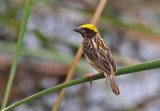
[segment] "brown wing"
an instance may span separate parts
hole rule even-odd
[[[99,54],[99,59],[97,63],[98,64],[102,67],[103,67],[104,71],[108,74],[111,74],[112,72],[116,73],[117,69],[116,71],[116,65],[115,61],[114,61],[112,56],[109,50],[99,50],[97,51]]]
[[[107,74],[111,74],[111,72],[114,72],[115,74],[116,70],[116,63],[115,63],[111,54],[105,43],[101,40],[103,39],[98,39],[100,40],[98,44],[96,40],[96,42],[98,46],[95,47],[95,45],[93,43],[93,40],[89,42],[92,42],[92,43],[84,43],[83,46],[83,51],[85,55],[92,63],[93,64],[99,69],[106,72]],[[103,43],[100,43],[101,42]]]

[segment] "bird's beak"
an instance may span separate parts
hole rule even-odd
[[[74,28],[73,31],[81,33],[82,32],[82,28],[80,27],[76,27],[78,28]]]

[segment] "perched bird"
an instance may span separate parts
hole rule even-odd
[[[117,84],[114,78],[114,76],[117,70],[116,68],[116,64],[111,54],[109,49],[104,41],[101,37],[99,32],[95,26],[91,24],[87,24],[83,25],[72,30],[81,34],[83,38],[82,44],[81,42],[83,52],[85,56],[88,61],[99,73],[90,75],[92,74],[85,75],[85,77],[90,77],[90,82],[92,87],[92,77],[97,75],[98,74],[104,74],[105,78],[109,80],[112,90],[115,94],[116,95],[120,95],[120,92]]]

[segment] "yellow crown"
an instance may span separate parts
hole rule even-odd
[[[94,31],[94,32],[98,32],[98,30],[94,25],[90,24],[86,24],[79,27],[86,28],[87,28]]]

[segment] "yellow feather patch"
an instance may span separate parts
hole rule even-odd
[[[98,32],[97,28],[93,25],[91,24],[86,24],[79,27],[86,28],[87,28],[94,31],[94,32]]]
[[[107,49],[108,48],[104,42],[102,38],[100,38],[101,42],[100,41],[100,45]],[[102,41],[102,45],[101,43]]]
[[[107,48],[106,44],[102,41],[104,47]]]
[[[93,44],[96,49],[97,49],[97,45],[93,39],[92,40]]]

